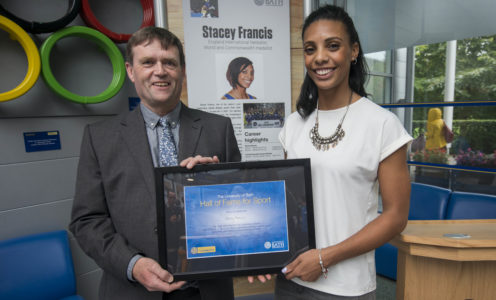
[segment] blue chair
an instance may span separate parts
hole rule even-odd
[[[496,219],[496,196],[492,195],[466,192],[453,192],[447,208],[446,219]]]
[[[396,247],[389,243],[386,243],[375,250],[376,273],[380,275],[388,278],[396,281],[397,273],[397,247]]]
[[[440,220],[445,219],[445,215],[448,204],[450,200],[451,190],[436,186],[419,183],[411,183],[411,192],[410,201],[409,220]]]
[[[9,299],[22,300],[26,299],[53,300],[80,300],[84,299],[76,294],[76,284],[72,258],[67,233],[65,230],[37,234],[0,241],[0,299]]]
[[[446,210],[450,199],[451,191],[441,187],[418,183],[411,183],[410,207],[408,220],[437,220],[444,219]],[[386,244],[376,249],[375,253],[376,267],[376,271],[378,274],[393,280],[396,280],[397,274],[397,248],[389,243]]]

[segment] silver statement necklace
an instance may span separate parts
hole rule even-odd
[[[353,91],[352,91],[347,105],[345,113],[342,118],[335,131],[332,135],[328,137],[324,137],[320,136],[318,129],[319,129],[318,108],[318,101],[317,104],[317,111],[315,124],[310,131],[310,138],[315,148],[319,151],[326,151],[337,146],[338,142],[342,140],[345,135],[345,132],[342,127],[343,122],[346,116],[350,106],[352,99]]]

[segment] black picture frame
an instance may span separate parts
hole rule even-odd
[[[197,280],[220,277],[279,273],[282,268],[303,252],[309,249],[315,248],[315,237],[310,159],[288,159],[280,160],[241,162],[197,165],[193,169],[189,169],[177,166],[155,168],[157,221],[157,231],[159,250],[159,262],[162,267],[172,273],[176,281],[185,280]],[[184,193],[192,189],[207,187],[213,185],[220,185],[235,186],[247,183],[257,186],[282,181],[284,186],[287,235],[287,248],[278,252],[245,253],[208,257],[192,258],[188,248],[193,253],[194,247],[189,246],[191,239],[186,242],[186,213],[190,215],[189,220],[199,220],[191,217],[191,212],[185,211],[190,202],[185,204]]]

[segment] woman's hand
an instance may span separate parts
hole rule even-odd
[[[282,273],[285,274],[286,279],[290,280],[296,277],[304,281],[312,282],[317,280],[322,274],[322,269],[319,263],[319,255],[317,249],[311,249],[301,254],[293,261],[284,268],[283,267]]]

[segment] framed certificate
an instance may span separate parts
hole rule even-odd
[[[197,165],[191,170],[180,167],[155,168],[157,197],[157,228],[159,247],[159,261],[162,266],[174,275],[176,280],[191,280],[217,277],[276,273],[303,251],[315,246],[311,176],[309,159],[283,160],[228,163]]]

